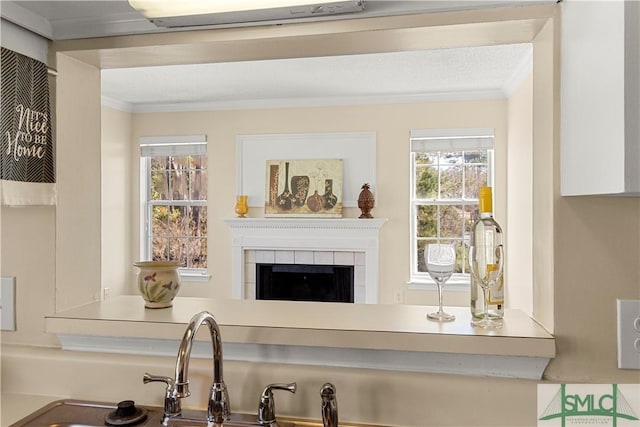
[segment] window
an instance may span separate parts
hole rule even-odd
[[[472,225],[477,215],[479,187],[493,184],[493,129],[442,129],[432,130],[411,131],[411,232],[411,281],[433,283],[427,273],[423,253],[426,243],[453,243],[457,249],[457,267],[449,283],[468,284],[470,280],[467,264],[468,244]]]
[[[182,263],[181,271],[182,275],[207,276],[207,153],[206,136],[192,136],[160,137],[141,137],[140,142],[141,164],[141,259],[154,260],[176,260]]]

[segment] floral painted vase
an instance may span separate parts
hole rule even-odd
[[[175,261],[141,261],[132,264],[140,269],[138,276],[138,289],[145,302],[145,308],[164,308],[171,307],[174,299],[180,288],[181,284],[181,278],[178,269],[182,263]]]

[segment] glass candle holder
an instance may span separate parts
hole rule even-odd
[[[246,195],[237,195],[236,198],[235,211],[239,218],[244,218],[248,211],[248,196]]]

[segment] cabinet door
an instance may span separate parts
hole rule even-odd
[[[638,27],[640,20],[640,7],[637,1],[589,1],[566,0],[562,5],[561,116],[561,170],[562,174],[561,189],[562,195],[616,194],[627,195],[640,195],[640,84],[640,69],[638,65],[640,56],[640,39]]]

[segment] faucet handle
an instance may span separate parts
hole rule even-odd
[[[277,383],[267,385],[263,391],[260,400],[258,411],[258,423],[262,426],[274,427],[278,425],[276,421],[275,412],[275,403],[272,391],[275,390],[283,390],[295,393],[298,384],[294,383],[284,384]]]
[[[145,373],[143,377],[143,383],[146,384],[152,382],[162,382],[166,384],[167,388],[175,386],[175,381],[173,378],[165,376],[160,376],[147,373]]]
[[[164,417],[177,416],[181,415],[181,404],[180,400],[176,394],[176,382],[172,377],[153,375],[146,372],[143,377],[143,383],[146,384],[152,382],[162,382],[166,384],[166,389],[164,401]]]

